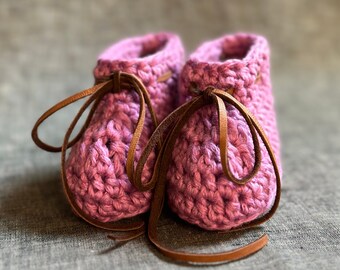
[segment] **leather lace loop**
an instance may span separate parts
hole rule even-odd
[[[279,171],[273,151],[269,141],[264,131],[256,119],[247,108],[230,94],[234,90],[225,91],[209,87],[202,92],[195,91],[196,96],[175,110],[166,118],[160,124],[153,133],[138,162],[136,180],[140,181],[141,177],[140,173],[146,162],[147,158],[165,131],[168,131],[168,135],[164,141],[157,157],[152,179],[156,183],[150,213],[148,227],[148,236],[151,242],[165,255],[173,259],[189,262],[205,263],[229,261],[240,259],[256,252],[265,246],[268,241],[268,236],[264,235],[252,243],[230,251],[212,254],[200,254],[181,252],[169,249],[159,242],[157,234],[157,224],[163,208],[166,186],[167,171],[172,157],[172,152],[178,137],[183,127],[194,113],[203,107],[212,104],[216,106],[218,112],[219,126],[219,140],[221,160],[223,171],[229,180],[239,185],[243,185],[250,181],[259,171],[261,164],[261,151],[258,136],[259,135],[269,155],[275,172],[277,189],[274,203],[270,210],[262,216],[257,219],[245,224],[240,227],[230,230],[228,232],[241,230],[259,225],[268,220],[275,212],[278,206],[280,198],[281,183]],[[227,111],[225,103],[232,105],[239,111],[247,123],[253,140],[255,161],[252,169],[247,175],[240,179],[233,175],[229,166],[228,157],[228,135],[227,131],[228,127],[228,122]]]
[[[73,211],[80,217],[89,223],[100,228],[115,231],[120,231],[124,232],[133,231],[121,237],[108,236],[112,238],[123,241],[135,238],[144,233],[144,221],[137,222],[121,225],[111,222],[107,223],[101,222],[84,213],[78,206],[75,201],[67,184],[65,166],[67,149],[75,144],[81,137],[90,123],[95,111],[103,97],[108,93],[116,93],[124,89],[137,92],[139,97],[140,109],[139,117],[137,123],[130,145],[126,164],[126,168],[129,179],[132,183],[139,182],[134,179],[134,162],[138,143],[144,127],[146,110],[146,105],[150,112],[153,123],[155,127],[159,124],[151,103],[150,98],[147,90],[139,78],[132,74],[116,71],[109,76],[100,80],[97,80],[94,86],[69,97],[55,105],[44,113],[37,121],[32,130],[32,138],[36,145],[44,150],[52,152],[61,152],[61,172],[64,191]],[[71,123],[65,135],[62,146],[52,146],[42,141],[38,135],[38,128],[46,119],[61,109],[87,96],[90,96],[82,106]],[[92,105],[91,109],[84,124],[74,139],[70,140],[70,137],[77,123],[87,108]]]

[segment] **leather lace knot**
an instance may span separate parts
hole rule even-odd
[[[96,78],[95,83],[95,85],[106,82],[112,80],[113,82],[113,86],[112,91],[113,93],[117,93],[121,91],[123,89],[119,86],[121,86],[121,72],[119,71],[115,71],[113,72],[107,76],[99,77],[101,78]]]
[[[206,87],[203,91],[200,91],[200,94],[203,95],[204,98],[207,99],[211,99],[213,95],[214,87],[210,86]]]

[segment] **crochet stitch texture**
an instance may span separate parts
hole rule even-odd
[[[77,204],[85,213],[102,222],[108,222],[134,216],[147,211],[149,207],[151,198],[151,192],[139,192],[130,182],[127,176],[125,167],[129,146],[139,115],[139,99],[137,94],[131,91],[124,90],[118,93],[110,93],[105,95],[98,107],[89,126],[80,140],[72,147],[66,167],[67,182]],[[98,79],[107,76],[112,72],[117,70],[133,74],[139,77],[149,92],[152,105],[160,121],[173,110],[177,91],[177,79],[183,60],[184,53],[180,39],[175,35],[167,33],[161,33],[126,39],[113,45],[105,51],[99,57],[97,65],[94,70],[94,76]],[[154,128],[148,111],[146,115],[145,125],[136,154],[136,162],[150,135]],[[143,170],[143,179],[145,180],[151,177],[154,153]],[[169,71],[173,72],[171,78],[163,82],[158,82],[157,79]]]
[[[262,160],[261,167],[257,175],[245,185],[239,185],[229,181],[223,174],[219,151],[218,118],[216,107],[209,105],[196,112],[183,128],[179,137],[176,141],[168,174],[168,202],[172,210],[188,222],[209,230],[226,230],[237,227],[246,222],[252,221],[269,210],[273,203],[276,190],[275,176],[269,156],[262,142],[261,146]],[[191,55],[184,67],[180,79],[180,104],[191,98],[191,87],[203,90],[209,85],[219,89],[233,89],[233,96],[247,107],[256,118],[264,129],[273,147],[280,168],[279,152],[280,147],[271,89],[269,63],[269,50],[267,42],[264,37],[241,33],[234,35],[228,35],[212,41],[204,43]],[[237,110],[228,104],[228,122],[229,150],[228,155],[231,169],[234,175],[241,178],[251,171],[254,161],[253,142],[246,122]]]

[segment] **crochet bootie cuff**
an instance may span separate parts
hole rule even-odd
[[[180,92],[180,98],[181,104],[191,96],[190,88],[198,88],[203,91],[207,86],[211,86],[221,89],[229,89],[231,88],[235,90],[234,96],[241,101],[243,97],[249,95],[249,91],[254,84],[261,78],[265,84],[270,84],[269,71],[269,45],[264,37],[252,34],[239,33],[234,35],[227,35],[215,40],[203,43],[190,57],[185,66],[182,73]]]
[[[183,63],[183,59],[184,51],[179,37],[170,33],[158,33],[125,39],[107,48],[103,53],[99,55],[97,65],[94,70],[94,74],[95,78],[99,78],[107,76],[114,71],[118,70],[137,75],[143,82],[147,86],[153,83],[161,76],[167,72],[172,71],[173,73],[177,73]]]

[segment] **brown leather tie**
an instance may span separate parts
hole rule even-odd
[[[203,91],[196,91],[197,96],[175,110],[156,128],[142,154],[135,171],[134,179],[137,180],[136,187],[143,191],[155,187],[152,201],[148,226],[148,236],[151,242],[165,255],[173,259],[187,262],[206,263],[212,263],[237,260],[243,258],[252,254],[263,248],[268,243],[268,236],[264,235],[255,241],[245,246],[230,251],[212,254],[200,254],[181,252],[170,249],[166,247],[158,240],[157,231],[157,224],[162,211],[165,197],[167,172],[172,156],[172,151],[182,128],[196,111],[205,106],[213,104],[217,107],[219,122],[219,139],[221,160],[224,173],[230,181],[240,185],[243,185],[252,179],[257,173],[260,168],[261,162],[261,150],[257,134],[260,136],[269,154],[275,172],[277,189],[274,203],[269,211],[259,218],[227,232],[237,231],[257,226],[270,219],[275,212],[279,204],[280,198],[281,183],[279,171],[271,145],[263,130],[258,122],[248,109],[230,94],[233,90],[225,91],[209,87]],[[227,151],[228,153],[227,111],[225,102],[233,106],[241,113],[248,125],[250,130],[254,145],[255,159],[253,168],[249,174],[241,179],[237,179],[231,172],[229,165]],[[165,132],[169,132],[163,143],[156,160],[154,171],[151,179],[147,185],[141,183],[141,173],[149,155]]]
[[[119,224],[112,222],[107,223],[101,222],[91,217],[82,211],[77,205],[67,184],[65,168],[66,154],[67,149],[75,144],[80,138],[90,123],[95,111],[103,97],[110,92],[116,93],[123,89],[135,91],[139,96],[140,108],[140,112],[136,127],[131,141],[128,153],[126,167],[128,177],[132,183],[137,182],[133,179],[134,171],[134,163],[137,146],[144,127],[146,108],[146,104],[149,109],[154,126],[156,127],[158,124],[157,118],[152,107],[148,92],[139,78],[134,75],[118,71],[113,73],[109,76],[96,81],[96,85],[90,88],[73,95],[58,103],[43,114],[37,121],[32,130],[32,138],[36,145],[45,150],[51,152],[61,152],[61,171],[63,187],[64,191],[73,211],[80,217],[89,223],[100,228],[113,231],[132,232],[119,236],[108,236],[117,240],[126,241],[137,237],[145,232],[144,225],[145,221],[141,221],[127,224]],[[83,105],[71,123],[66,133],[62,146],[58,147],[52,146],[43,142],[38,135],[38,128],[47,118],[61,109],[87,96],[91,96]],[[92,104],[93,104],[91,109],[83,126],[73,140],[68,141],[77,123],[84,112]],[[167,73],[157,80],[159,82],[168,79],[171,73]]]
[[[163,208],[166,186],[166,176],[169,164],[171,160],[173,148],[182,128],[196,111],[207,105],[215,104],[217,108],[219,121],[220,151],[223,171],[229,180],[241,186],[251,180],[257,173],[261,165],[261,151],[258,136],[259,135],[267,150],[271,159],[276,177],[276,183],[277,187],[275,200],[271,210],[259,218],[227,232],[237,231],[257,226],[270,219],[277,209],[280,199],[281,182],[278,168],[273,151],[265,134],[258,122],[248,109],[231,95],[231,90],[225,91],[209,87],[203,91],[196,91],[197,96],[175,110],[157,126],[158,123],[149,98],[148,93],[142,83],[136,76],[121,72],[114,72],[112,75],[100,81],[93,87],[78,93],[60,102],[47,111],[39,118],[32,131],[32,138],[39,147],[50,152],[61,152],[61,172],[64,191],[73,210],[76,214],[94,226],[108,230],[124,232],[124,235],[110,235],[109,238],[119,241],[127,241],[142,235],[145,231],[144,221],[126,224],[108,223],[99,222],[86,214],[77,206],[67,185],[65,169],[66,151],[78,141],[88,126],[96,109],[104,95],[110,92],[117,92],[121,89],[129,89],[137,92],[140,99],[140,114],[128,153],[126,168],[129,179],[138,190],[143,191],[154,189],[148,225],[148,236],[151,242],[165,255],[173,259],[187,262],[212,263],[237,260],[253,254],[265,246],[268,241],[268,236],[264,235],[255,241],[245,246],[225,252],[210,254],[200,254],[180,252],[168,248],[158,241],[157,224]],[[231,172],[229,167],[228,156],[227,110],[225,106],[225,102],[237,108],[248,124],[254,145],[255,159],[253,168],[249,174],[241,179],[237,179]],[[91,96],[80,109],[66,133],[62,147],[55,147],[42,142],[38,135],[38,128],[47,118],[64,107],[87,96]],[[144,124],[145,116],[145,102],[148,106],[154,124],[156,128],[152,135],[141,156],[135,169],[134,167],[135,153]],[[148,182],[142,184],[141,177],[144,166],[150,154],[157,146],[159,150],[152,177]],[[73,130],[83,113],[93,103],[92,107],[84,125],[74,139],[69,141]],[[166,74],[157,81],[163,81],[170,77]]]

